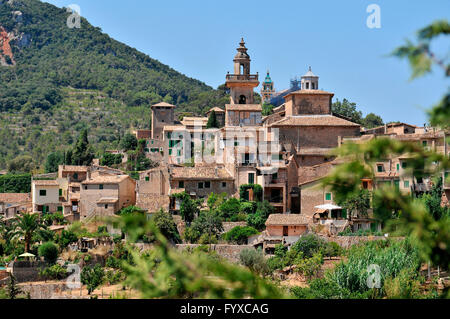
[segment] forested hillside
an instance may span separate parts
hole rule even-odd
[[[31,155],[38,166],[48,153],[71,143],[82,127],[90,127],[90,139],[98,151],[116,145],[124,131],[134,128],[148,128],[150,124],[149,105],[163,100],[178,105],[177,111],[186,111],[201,114],[211,107],[222,106],[227,100],[225,90],[216,90],[197,80],[188,77],[136,50],[111,38],[82,17],[81,28],[68,28],[67,23],[68,11],[37,0],[0,0],[0,136],[2,142],[0,146],[0,168],[5,168],[10,160],[19,155]]]

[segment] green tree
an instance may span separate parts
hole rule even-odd
[[[249,268],[253,272],[265,276],[269,273],[269,268],[267,262],[261,249],[245,248],[240,252],[239,257],[241,264]]]
[[[212,110],[209,115],[209,116],[206,128],[208,129],[211,128],[218,128],[219,126],[219,125],[216,118],[216,114],[214,110]]]
[[[215,210],[208,210],[200,212],[199,216],[195,219],[185,233],[185,239],[192,243],[196,243],[204,234],[204,243],[211,243],[214,238],[217,238],[218,234],[223,230],[222,220]]]
[[[246,244],[247,242],[248,237],[249,237],[258,233],[258,232],[259,231],[252,227],[248,226],[236,226],[229,231],[224,234],[223,235],[223,239],[229,242],[232,242],[237,244],[240,245]]]
[[[166,212],[161,208],[159,211],[152,215],[152,220],[163,236],[164,235],[171,243],[180,243],[181,241],[180,236],[175,223],[171,214]]]
[[[8,171],[12,173],[29,173],[34,169],[34,165],[32,157],[28,155],[20,155],[15,158],[8,163]]]
[[[46,228],[39,220],[39,214],[21,213],[14,221],[14,237],[23,237],[25,244],[25,252],[29,252],[33,236],[39,229]]]
[[[90,165],[94,157],[94,154],[88,140],[88,131],[87,129],[83,129],[80,134],[71,156],[72,158],[72,164],[77,165]]]
[[[381,117],[373,113],[370,113],[366,115],[366,116],[362,121],[362,125],[366,128],[372,128],[384,125],[384,123]]]
[[[59,165],[64,164],[64,153],[57,151],[58,152],[53,152],[48,155],[45,164],[45,172],[48,173],[57,172],[58,170]]]
[[[358,216],[363,217],[367,217],[367,212],[371,205],[370,196],[370,191],[362,189],[353,194],[352,194],[343,201],[341,202],[336,202],[340,205],[346,210],[349,215],[354,212],[358,214]]]
[[[274,106],[272,104],[264,103],[263,102],[262,109],[262,114],[263,116],[267,116],[273,113]]]
[[[332,105],[332,112],[336,114],[338,114],[347,118],[356,123],[362,124],[362,112],[357,110],[357,106],[355,102],[350,102],[346,99],[344,98],[342,102],[337,99],[336,100]]]
[[[15,276],[10,272],[9,275],[9,279],[7,287],[7,291],[9,299],[17,299],[18,296],[24,292],[17,286],[17,280]]]
[[[96,266],[86,266],[82,269],[81,274],[81,280],[82,284],[87,285],[88,293],[89,295],[98,287],[103,283],[105,275],[104,269],[98,264],[94,265]]]
[[[120,145],[121,149],[125,151],[134,150],[135,150],[138,145],[138,142],[136,136],[132,134],[128,133],[126,134],[125,134],[121,140]]]
[[[181,201],[180,206],[180,214],[185,222],[189,226],[192,221],[194,220],[195,216],[198,216],[200,212],[201,200],[199,199],[192,199],[188,193],[184,192],[181,193],[172,195],[175,198],[180,200]]]
[[[46,242],[41,245],[38,250],[39,256],[44,257],[46,261],[50,263],[50,264],[54,264],[56,261],[58,257],[58,247],[52,242]]]

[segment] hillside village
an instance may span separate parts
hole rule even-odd
[[[419,127],[405,123],[394,123],[367,129],[345,117],[333,113],[331,108],[334,93],[320,89],[319,76],[314,74],[311,67],[301,78],[299,88],[282,96],[282,102],[267,116],[262,116],[262,104],[277,98],[269,72],[263,81],[260,104],[255,102],[254,90],[260,85],[259,73],[252,73],[250,56],[243,38],[233,59],[233,71],[226,74],[225,84],[231,98],[228,105],[210,108],[205,117],[185,116],[179,121],[175,115],[177,106],[166,102],[156,103],[147,109],[151,114],[151,129],[137,129],[132,133],[144,147],[145,157],[158,165],[139,172],[138,176],[130,176],[122,169],[100,165],[100,159],[94,159],[89,166],[59,165],[57,172],[32,176],[30,193],[0,193],[0,218],[8,225],[25,213],[36,214],[41,219],[56,215],[48,229],[60,236],[75,223],[88,228],[95,225],[90,234],[73,240],[68,248],[85,253],[104,246],[113,251],[116,244],[127,237],[120,229],[107,222],[105,218],[115,218],[128,209],[137,209],[149,218],[163,211],[171,215],[180,237],[172,242],[180,249],[207,244],[222,257],[232,262],[239,262],[239,254],[245,249],[260,249],[267,259],[276,255],[281,246],[290,249],[303,237],[314,234],[326,243],[337,243],[339,249],[346,249],[359,242],[388,238],[382,230],[385,225],[375,217],[370,202],[367,209],[351,209],[336,200],[333,191],[321,182],[346,158],[337,156],[335,149],[350,143],[361,143],[382,138],[412,142],[438,154],[450,156],[450,139],[444,130],[433,127]],[[408,153],[378,161],[372,168],[374,175],[360,180],[360,190],[370,192],[384,185],[390,185],[404,193],[415,197],[432,192],[436,182],[424,171],[420,175],[411,174]],[[215,204],[223,214],[221,224],[213,233],[193,235],[194,226],[201,212]],[[441,207],[450,206],[450,183],[446,180],[449,172],[442,172],[442,190]],[[23,271],[8,263],[5,268],[15,271],[19,281],[38,280],[38,273],[23,275]],[[197,215],[187,219],[185,212],[188,205],[197,206]],[[110,154],[120,154],[123,162],[127,162],[127,154],[121,150],[110,150]],[[254,229],[236,239],[231,233],[250,229]],[[286,276],[291,271],[281,268],[279,276]],[[328,263],[332,263],[334,255],[330,254]],[[103,235],[95,236],[99,229]]]

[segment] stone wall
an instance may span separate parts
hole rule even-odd
[[[245,226],[248,224],[244,221],[241,221],[237,222],[225,222],[221,223],[223,224],[224,233],[228,232],[230,230],[235,227],[240,226]]]
[[[76,289],[72,292],[68,292],[72,289],[67,286],[66,282],[39,282],[41,283],[25,284],[19,284],[20,289],[27,295],[29,292],[30,299],[86,299],[90,296],[79,296],[79,289]]]
[[[335,242],[343,248],[347,249],[354,245],[356,245],[364,242],[378,240],[386,240],[386,237],[382,236],[338,236],[334,237],[321,237],[330,242]]]
[[[39,272],[41,268],[45,268],[47,263],[38,261],[35,262],[17,261],[13,263],[12,270],[13,275],[15,276],[18,282],[36,281],[39,280]]]
[[[210,246],[212,250],[217,252],[218,255],[230,261],[235,263],[239,262],[239,256],[241,251],[247,248],[255,249],[250,245],[238,245],[218,244],[214,244]],[[181,250],[189,248],[193,249],[202,245],[194,244],[180,244],[176,245],[176,248]]]

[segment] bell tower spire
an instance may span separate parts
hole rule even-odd
[[[230,94],[231,104],[254,104],[253,89],[259,85],[258,74],[251,75],[250,70],[251,59],[249,55],[243,38],[242,38],[237,49],[237,53],[233,59],[234,65],[234,74],[227,74],[226,79],[226,85],[230,90]]]

